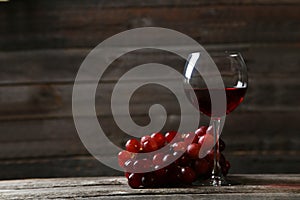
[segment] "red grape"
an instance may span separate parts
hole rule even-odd
[[[167,176],[168,180],[167,181],[169,185],[175,185],[179,183],[180,183],[182,173],[181,172],[181,168],[178,166],[177,166],[172,165],[168,166],[168,171]]]
[[[140,141],[141,144],[151,139],[152,138],[148,135],[146,135],[142,137]]]
[[[199,137],[198,143],[199,145],[203,145],[205,138],[205,136],[200,136],[202,137]]]
[[[173,158],[171,159],[174,160],[172,164],[177,165],[179,165],[179,160],[182,153],[183,152],[178,152],[176,151],[172,153]]]
[[[152,188],[156,186],[156,178],[154,174],[155,173],[147,173],[143,175],[142,178],[142,185],[147,188]]]
[[[207,134],[205,135],[200,137],[198,143],[201,144],[199,143],[205,144],[206,147],[210,147],[208,146],[213,147],[214,145],[214,139],[213,135],[209,134]]]
[[[128,183],[130,187],[135,188],[140,188],[138,187],[142,186],[142,174],[137,173],[133,173],[129,176],[128,181]]]
[[[172,154],[174,158],[174,160],[178,159],[180,156],[182,152],[180,154],[178,151],[174,151]]]
[[[155,151],[159,148],[157,143],[156,143],[154,139],[151,138],[147,140],[142,143],[142,148],[144,152],[150,152]]]
[[[168,169],[166,167],[158,169],[160,167],[158,165],[156,166],[155,167],[156,171],[155,169],[155,174],[157,177],[161,177],[166,175],[168,171]]]
[[[125,150],[124,150],[120,152],[119,151],[118,157],[118,161],[120,166],[123,167],[124,167],[125,162],[131,158],[132,156],[133,155],[129,152]]]
[[[140,142],[136,139],[131,139],[129,140],[128,140],[125,146],[127,151],[134,152],[132,153],[137,153],[139,152],[141,147]]]
[[[197,161],[196,159],[194,166],[195,172],[199,175],[205,175],[209,173],[210,172],[210,168],[209,163],[206,159],[198,159]]]
[[[129,186],[133,188],[145,188],[178,186],[184,184],[191,184],[198,177],[204,180],[210,178],[214,163],[214,151],[207,148],[213,146],[214,140],[212,127],[202,126],[194,132],[191,132],[183,135],[173,131],[168,132],[164,135],[158,132],[141,137],[140,143],[137,139],[131,139],[126,142],[126,150],[121,151],[118,155],[119,165],[124,168],[125,176],[128,180]],[[223,140],[219,139],[219,148],[220,152],[217,154],[223,175],[227,174],[230,168],[230,164],[221,152],[225,149],[225,144]],[[145,154],[140,153],[155,151],[171,142],[169,152],[160,152],[149,158],[145,158]],[[199,150],[205,152],[209,151],[205,158],[199,159]],[[137,172],[155,169],[151,172],[141,173],[131,173],[135,170]],[[200,147],[205,144],[202,149]],[[167,167],[160,168],[165,165]]]
[[[210,169],[212,170],[214,166],[214,154],[213,150],[209,152],[205,157],[206,160],[208,161]]]
[[[170,131],[165,134],[165,139],[167,143],[170,143],[175,137],[177,133],[176,131]]]
[[[127,171],[132,172],[133,170],[133,166],[134,160],[132,159],[127,160],[124,164],[124,168],[126,172]]]
[[[152,161],[154,165],[161,165],[163,161],[163,159],[165,155],[161,153],[158,153],[153,156],[153,160]]]
[[[187,153],[189,156],[190,157],[194,159],[197,159],[199,155],[200,146],[199,144],[191,143],[193,144],[188,145],[187,149]]]
[[[200,137],[205,135],[208,128],[207,126],[201,126],[200,128],[195,131],[195,134]]]
[[[133,168],[134,170],[138,170],[149,169],[151,167],[152,163],[150,160],[146,159],[142,159],[140,160],[136,160],[133,164]]]
[[[160,134],[162,133],[156,132],[158,133],[153,133],[151,136],[151,137],[157,144],[159,148],[163,147],[165,143],[165,139],[164,135]]]
[[[187,146],[185,142],[177,142],[172,145],[174,151],[178,152],[182,151],[180,152],[185,152],[186,148],[186,146]]]
[[[197,143],[198,141],[198,136],[195,134],[191,132],[189,133],[187,133],[184,138],[184,140],[186,144]]]
[[[207,155],[205,158],[209,163],[211,169],[212,167],[213,169],[214,161],[214,152],[212,149]],[[220,166],[223,167],[225,166],[226,162],[225,156],[221,153],[219,152],[216,156],[218,157]]]
[[[162,185],[161,186],[166,184],[168,180],[167,173],[168,175],[168,170],[165,166],[165,168],[158,169],[160,167],[158,166],[154,167],[157,169],[154,171],[154,174],[156,178],[156,182],[158,185],[158,186]]]
[[[166,154],[163,158],[163,162],[167,164],[168,165],[172,163],[173,156],[170,154]]]
[[[180,157],[178,162],[180,166],[188,166],[191,161],[187,155],[185,154]]]
[[[124,174],[127,179],[128,179],[131,174],[130,172],[125,172]]]
[[[194,170],[190,167],[184,167],[182,168],[181,169],[181,179],[184,183],[189,184],[191,184],[195,179],[196,181],[196,174]]]

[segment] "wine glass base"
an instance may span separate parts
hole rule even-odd
[[[226,186],[239,185],[239,183],[229,180],[223,176],[221,177],[216,178],[214,177],[213,179],[213,177],[209,179],[205,180],[199,180],[193,183],[193,185],[200,186],[217,186],[215,187],[222,186]]]
[[[229,186],[231,185],[224,176],[212,176],[210,180],[209,181],[209,185],[214,186]]]

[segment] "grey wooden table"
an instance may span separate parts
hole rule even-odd
[[[239,185],[222,187],[194,186],[187,188],[172,188],[150,189],[132,189],[127,185],[125,177],[97,177],[41,179],[9,180],[0,181],[0,199],[133,199],[194,199],[281,199],[300,199],[300,174],[292,175],[277,174],[275,175],[234,175],[228,176],[231,180],[243,183]]]

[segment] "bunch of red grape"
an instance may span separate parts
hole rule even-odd
[[[186,185],[192,184],[195,180],[200,179],[204,180],[209,178],[213,169],[214,159],[214,153],[211,149],[204,158],[199,159],[199,151],[204,142],[204,141],[213,142],[213,138],[211,134],[207,134],[213,127],[202,126],[194,132],[183,134],[172,131],[168,132],[164,135],[160,133],[153,133],[150,137],[149,135],[143,136],[140,140],[134,139],[127,140],[126,149],[118,153],[119,165],[123,168],[130,187],[135,188],[141,188],[168,187]],[[225,150],[225,144],[223,140],[219,139],[219,147],[220,153],[218,154],[221,168],[223,175],[226,176],[230,168],[230,164],[221,152]],[[164,152],[159,151],[147,158],[142,158],[138,156],[142,154],[152,152],[167,146],[169,146],[168,150]],[[135,169],[154,169],[144,173],[134,173]]]

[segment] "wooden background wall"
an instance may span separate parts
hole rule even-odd
[[[11,0],[10,2],[0,3],[0,179],[35,177],[92,176],[120,174],[105,167],[88,154],[77,135],[72,118],[71,104],[72,86],[79,66],[91,49],[108,37],[131,28],[150,26],[159,26],[177,30],[194,38],[209,50],[238,50],[242,52],[248,65],[250,86],[245,100],[241,106],[227,118],[223,136],[228,145],[225,154],[232,163],[231,173],[299,173],[300,161],[299,119],[300,103],[300,0],[165,0],[145,0],[141,1],[129,0],[116,1],[104,0],[95,1],[61,0],[42,1],[34,0]],[[148,61],[166,61],[175,67],[182,67],[183,62],[160,52],[150,52],[142,53],[136,52],[121,58],[111,68],[104,83],[106,91],[97,93],[97,109],[103,111],[98,113],[110,137],[120,144],[124,143],[127,137],[118,137],[119,129],[112,125],[112,120],[105,101],[112,86],[111,82],[128,67]],[[142,91],[132,103],[133,118],[140,124],[146,123],[148,119],[141,98],[146,99]],[[178,112],[169,106],[170,113],[166,129],[178,126]],[[169,105],[170,100],[166,96],[161,103]],[[145,103],[153,103],[153,98]]]

